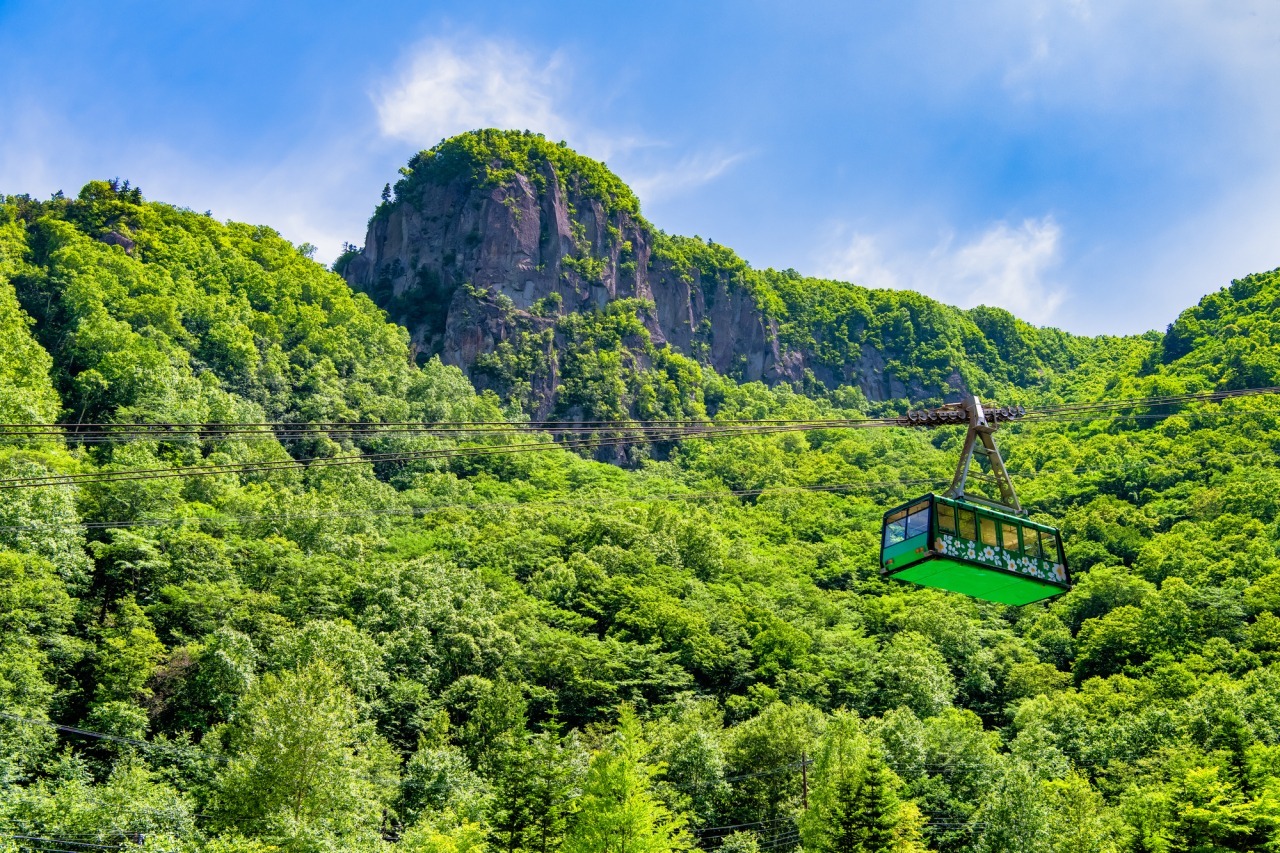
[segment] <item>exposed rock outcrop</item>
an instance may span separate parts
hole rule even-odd
[[[644,220],[621,208],[608,209],[606,202],[583,189],[579,175],[558,173],[554,163],[543,161],[532,175],[516,173],[506,181],[489,184],[466,171],[444,181],[425,180],[382,207],[371,221],[363,250],[343,262],[342,274],[353,287],[370,294],[391,316],[409,329],[416,352],[439,357],[471,374],[478,358],[514,335],[512,316],[518,316],[522,328],[550,327],[553,315],[601,308],[618,299],[637,298],[653,304],[640,315],[654,343],[670,345],[727,375],[746,381],[799,381],[804,358],[781,351],[776,323],[764,315],[750,291],[722,276],[707,276],[697,268],[677,269],[670,260],[654,256],[655,232]]]
[[[557,398],[568,369],[562,359],[573,314],[611,309],[620,300],[632,300],[649,340],[623,345],[627,370],[646,370],[662,345],[736,380],[788,383],[807,389],[858,388],[871,401],[957,399],[964,393],[1043,379],[1058,360],[1063,368],[1083,353],[1064,345],[1069,337],[1050,329],[1042,334],[998,309],[957,310],[912,293],[869,290],[846,283],[804,278],[794,271],[753,270],[729,250],[706,241],[665,235],[643,220],[633,193],[601,164],[534,134],[479,130],[456,137],[414,157],[370,221],[364,248],[345,254],[335,266],[353,287],[367,293],[409,331],[416,354],[460,366],[478,387],[511,392],[514,386],[538,415],[570,416],[577,402]],[[682,403],[666,412],[688,411]]]

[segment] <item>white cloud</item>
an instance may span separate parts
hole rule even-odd
[[[238,161],[189,151],[161,140],[106,138],[91,146],[85,141],[93,138],[84,128],[93,124],[94,116],[71,119],[51,115],[38,105],[23,102],[10,111],[10,121],[0,139],[0,193],[29,193],[43,198],[60,189],[73,197],[88,180],[118,177],[140,187],[148,199],[210,212],[217,218],[268,225],[295,243],[311,242],[318,247],[317,260],[328,262],[337,256],[344,241],[362,242],[368,213],[392,163],[380,163],[367,134],[313,134],[291,142],[288,147],[254,161]]]
[[[1061,254],[1061,229],[1051,216],[1038,219],[1029,219],[1016,226],[1003,222],[994,223],[974,239],[957,244],[954,235],[946,235],[927,251],[893,245],[882,236],[842,232],[832,241],[836,244],[820,263],[820,274],[870,287],[914,290],[964,308],[982,304],[1001,307],[1032,323],[1050,323],[1063,301],[1063,292],[1047,275],[1059,263]]]
[[[406,141],[416,150],[453,134],[484,127],[533,130],[553,139],[565,139],[584,153],[604,160],[624,177],[632,179],[643,200],[673,197],[723,175],[743,158],[718,148],[688,154],[670,141],[635,132],[574,110],[573,69],[559,54],[533,54],[507,43],[481,39],[424,42],[409,54],[399,70],[373,85],[369,101],[344,112],[345,122],[335,131],[331,120],[318,115],[312,129],[244,160],[210,148],[200,152],[161,138],[94,137],[86,128],[95,125],[95,115],[58,114],[35,96],[3,102],[8,121],[0,138],[0,192],[46,195],[60,188],[73,195],[89,178],[120,176],[142,187],[148,198],[213,212],[214,217],[269,225],[294,242],[318,245],[317,259],[326,262],[337,256],[344,241],[363,242],[367,216],[376,203],[378,190],[407,158]]]
[[[688,154],[671,165],[651,170],[624,168],[624,176],[643,203],[658,201],[673,197],[710,182],[725,174],[748,156],[745,152],[728,152],[712,150]]]
[[[576,112],[570,90],[574,70],[560,54],[542,58],[509,43],[481,39],[468,41],[466,46],[436,39],[420,44],[411,54],[398,75],[382,84],[372,97],[383,136],[426,147],[451,135],[479,128],[528,129],[555,140],[564,139],[584,154],[603,160],[623,177],[644,202],[673,197],[703,185],[728,172],[746,155],[714,148],[679,155],[670,143],[644,135],[608,128]]]
[[[564,64],[558,54],[544,61],[508,43],[480,40],[463,48],[447,41],[431,40],[417,47],[400,75],[373,95],[382,134],[426,147],[445,137],[476,128],[528,129],[556,139],[570,135],[571,124],[563,114],[561,102],[564,90]]]

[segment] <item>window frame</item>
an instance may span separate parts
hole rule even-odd
[[[977,530],[978,538],[976,542],[984,547],[992,547],[999,548],[999,529],[1000,523],[993,517],[989,515],[978,513],[977,516],[978,526]],[[990,525],[990,542],[986,537],[984,530],[985,525]]]
[[[887,512],[882,523],[882,540],[881,547],[882,551],[887,548],[905,541],[906,535],[908,513],[908,507],[903,507]],[[895,524],[901,524],[901,537],[890,542],[889,535]]]
[[[931,533],[932,513],[932,502],[918,502],[910,507],[905,518],[905,534],[904,541],[923,534],[927,536]],[[919,519],[920,515],[924,517],[923,529],[913,524],[913,519]]]
[[[936,517],[935,518],[935,527],[938,533],[945,533],[953,535],[957,535],[957,509],[954,505],[940,500],[935,502]],[[944,512],[950,516],[950,526],[946,526],[942,523]]]
[[[1001,543],[1000,547],[1007,551],[1011,551],[1021,553],[1021,542],[1022,526],[1016,522],[1011,520],[1001,519],[999,525],[1000,539]],[[1011,531],[1013,532],[1015,540],[1011,545],[1005,541],[1006,537],[1005,534]]]

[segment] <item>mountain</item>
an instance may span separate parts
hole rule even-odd
[[[582,345],[583,319],[611,313],[633,315],[641,325],[616,345],[629,371],[651,370],[655,349],[669,349],[738,382],[788,383],[811,394],[854,388],[871,401],[956,399],[967,391],[994,392],[1045,387],[1095,354],[1097,343],[1052,329],[1036,329],[995,308],[961,311],[910,292],[873,290],[785,271],[754,269],[731,250],[710,241],[667,235],[644,220],[633,192],[602,164],[535,134],[485,130],[459,135],[413,157],[372,216],[363,248],[343,254],[334,268],[409,330],[416,353],[458,366],[479,386],[518,396],[539,416],[591,417],[564,382]],[[640,417],[632,398],[624,408]]]
[[[0,850],[142,849],[202,853],[349,851],[579,853],[604,849],[760,851],[874,849],[902,851],[1256,851],[1280,844],[1280,410],[1272,394],[1196,403],[1137,403],[1143,397],[1279,385],[1280,270],[1246,277],[1208,295],[1163,333],[1089,340],[1031,328],[998,311],[958,312],[911,294],[884,294],[740,266],[742,304],[776,321],[779,356],[856,361],[846,317],[866,317],[906,393],[950,374],[1035,406],[1131,401],[1112,411],[1068,410],[1002,427],[997,438],[1032,518],[1060,525],[1077,586],[1047,605],[1009,608],[884,580],[876,572],[882,512],[949,481],[960,430],[755,428],[673,442],[659,455],[637,444],[627,466],[604,464],[511,422],[527,414],[540,368],[558,415],[691,412],[710,421],[856,417],[873,405],[859,389],[809,381],[739,382],[716,371],[707,352],[661,344],[643,293],[582,310],[516,308],[493,289],[458,286],[438,321],[443,348],[451,310],[491,311],[500,339],[469,368],[492,387],[480,390],[379,308],[267,226],[228,222],[145,198],[127,183],[92,181],[73,197],[0,199]],[[687,249],[678,269],[728,268],[727,249],[659,236],[628,211],[637,233]],[[557,167],[567,185],[608,187],[606,174]],[[382,213],[414,196],[412,174]],[[525,334],[555,357],[535,361]],[[465,158],[458,192],[476,180]]]

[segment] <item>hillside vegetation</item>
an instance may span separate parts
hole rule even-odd
[[[1280,849],[1280,407],[1273,396],[1133,411],[1108,419],[1029,422],[1000,431],[1010,470],[1035,518],[1061,523],[1078,586],[1047,606],[1008,608],[880,580],[874,568],[882,509],[950,479],[959,431],[827,430],[696,439],[633,453],[624,469],[562,449],[432,458],[428,452],[461,444],[529,444],[529,436],[199,435],[90,443],[35,429],[0,435],[0,850],[353,851],[656,853],[699,845],[732,853],[767,851],[1251,851]],[[277,233],[146,201],[126,185],[93,182],[74,199],[6,198],[0,208],[0,420],[8,424],[496,421],[521,416],[517,399],[476,392],[458,368],[411,359],[407,332]],[[1280,271],[1239,280],[1183,314],[1166,335],[1090,340],[1034,329],[990,308],[960,313],[902,293],[903,324],[876,332],[895,342],[911,330],[910,370],[935,371],[926,354],[965,344],[1006,402],[1039,405],[1280,384]],[[867,413],[867,398],[849,389],[739,383],[648,339],[627,306],[559,320],[579,324],[572,386],[594,413],[615,417],[641,400],[655,417],[810,418]],[[860,298],[852,288],[775,273],[752,273],[764,301],[777,297],[780,334],[832,341]],[[12,488],[14,477],[241,464],[210,475]],[[270,462],[393,453],[356,464],[263,468]],[[647,342],[642,374],[623,370],[635,341]]]

